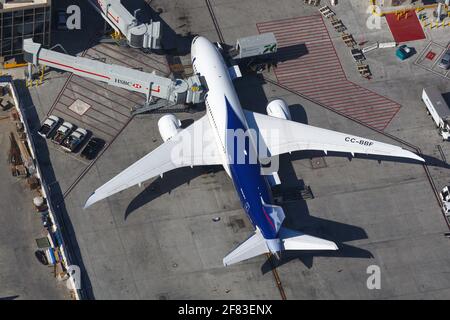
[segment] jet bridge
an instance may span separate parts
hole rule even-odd
[[[149,23],[139,23],[136,17],[138,10],[133,15],[122,5],[121,0],[89,0],[90,4],[97,10],[109,25],[118,33],[122,34],[127,40],[129,47],[147,49],[161,49],[161,22],[151,21]]]
[[[155,103],[154,98],[165,100],[173,104],[196,104],[204,101],[205,90],[198,75],[193,76],[186,80],[178,79],[174,80],[157,75],[154,73],[148,73],[126,67],[104,63],[99,61],[81,57],[76,57],[42,48],[41,44],[33,42],[33,39],[24,39],[24,58],[29,64],[28,75],[32,75],[32,66],[48,66],[57,69],[71,72],[79,76],[107,83],[109,85],[126,89],[131,91],[145,94],[147,99],[145,105],[139,109],[133,110],[135,114],[153,110],[165,106],[158,101]]]

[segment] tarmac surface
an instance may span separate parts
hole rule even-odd
[[[450,92],[450,81],[414,63],[416,56],[401,62],[395,56],[395,48],[379,49],[366,55],[373,75],[371,80],[364,79],[358,73],[349,49],[325,18],[332,56],[337,56],[346,80],[400,106],[385,126],[372,126],[371,122],[361,121],[305,94],[294,86],[278,86],[278,72],[266,72],[261,76],[249,75],[235,82],[243,107],[264,113],[268,101],[279,96],[288,102],[295,121],[353,134],[414,149],[418,147],[427,161],[427,166],[398,159],[357,157],[350,160],[346,154],[331,154],[327,157],[317,152],[302,152],[282,157],[280,173],[284,192],[310,185],[314,199],[289,201],[283,204],[287,216],[286,225],[312,235],[335,241],[341,250],[331,253],[304,252],[286,253],[278,264],[263,256],[229,267],[223,267],[222,258],[250,235],[252,228],[243,211],[231,182],[222,168],[180,169],[111,197],[86,210],[81,209],[89,195],[99,186],[162,143],[157,127],[158,114],[131,117],[113,131],[103,152],[95,162],[87,162],[76,155],[67,155],[51,144],[42,146],[48,165],[47,169],[53,177],[52,190],[59,208],[66,240],[83,273],[83,294],[85,298],[108,299],[298,299],[450,299],[450,240],[443,235],[449,230],[435,193],[450,181],[447,159],[450,155],[450,146],[440,138],[420,99],[423,86],[435,85],[443,92]],[[270,1],[238,1],[202,0],[169,2],[156,0],[151,3],[153,10],[163,9],[160,18],[179,36],[174,44],[183,54],[192,34],[200,34],[215,42],[222,38],[231,45],[240,37],[258,34],[257,25],[285,19],[317,15],[318,9],[294,0]],[[393,39],[385,21],[381,20],[381,29],[367,29],[367,5],[358,0],[348,0],[333,8],[357,42],[387,42]],[[29,89],[30,98],[36,107],[35,128],[61,99],[60,93],[68,87],[68,75],[51,71],[41,86]],[[91,25],[89,30],[63,33],[54,40],[69,45],[71,54],[81,54],[92,46]],[[444,30],[427,31],[427,40],[408,43],[420,53],[432,41],[446,47],[450,39]],[[381,290],[368,290],[368,266],[379,266],[381,273]],[[187,112],[177,112],[177,116],[186,123],[201,117],[205,112],[200,108]],[[181,54],[161,62],[160,69],[178,60],[189,71],[189,56]],[[80,83],[104,97],[112,97],[105,85]],[[103,21],[87,8],[87,21],[99,27]],[[101,106],[119,112],[111,100],[104,99]],[[129,1],[130,9],[145,5],[143,1]],[[120,48],[122,54],[142,56],[130,50]],[[70,119],[82,127],[83,117]],[[148,61],[162,58],[151,53]],[[102,134],[92,125],[93,135]],[[64,103],[57,108],[65,112]],[[112,118],[121,116],[107,113]],[[130,107],[136,103],[130,98]],[[131,63],[132,59],[118,63]]]

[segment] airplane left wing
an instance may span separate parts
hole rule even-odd
[[[206,165],[217,165],[222,164],[222,158],[218,150],[207,116],[205,116],[180,132],[150,153],[123,171],[99,188],[90,196],[85,205],[86,208],[99,201],[128,188],[141,183],[149,179],[174,169],[184,167]]]
[[[269,155],[261,155],[264,157],[269,157],[291,152],[305,150],[321,150],[327,153],[328,151],[367,154],[408,158],[424,162],[424,159],[413,153],[400,147],[356,136],[311,126],[287,120],[248,111],[245,110],[244,113],[248,123],[249,127],[258,131],[260,138],[267,149]]]

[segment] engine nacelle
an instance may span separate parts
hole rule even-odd
[[[158,124],[159,131],[162,138],[164,142],[168,141],[169,140],[175,136],[180,130],[181,132],[181,122],[176,116],[172,114],[167,114],[169,115],[165,115],[159,119]]]
[[[288,105],[287,105],[285,101],[281,99],[277,99],[272,101],[267,105],[267,106],[266,110],[268,115],[274,117],[287,120],[291,120],[291,116]]]

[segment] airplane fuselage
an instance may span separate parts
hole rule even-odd
[[[242,145],[236,140],[240,138],[232,133],[239,131],[247,132],[249,128],[227,67],[222,55],[217,47],[204,37],[197,37],[192,43],[192,61],[195,72],[200,74],[204,78],[208,88],[206,99],[206,110],[217,141],[218,148],[223,154],[223,165],[233,182],[243,207],[254,226],[260,229],[265,239],[277,239],[277,231],[273,222],[263,206],[264,203],[268,204],[272,203],[272,195],[266,177],[261,174],[261,165],[258,160],[250,156],[256,154],[255,140],[247,139]]]

